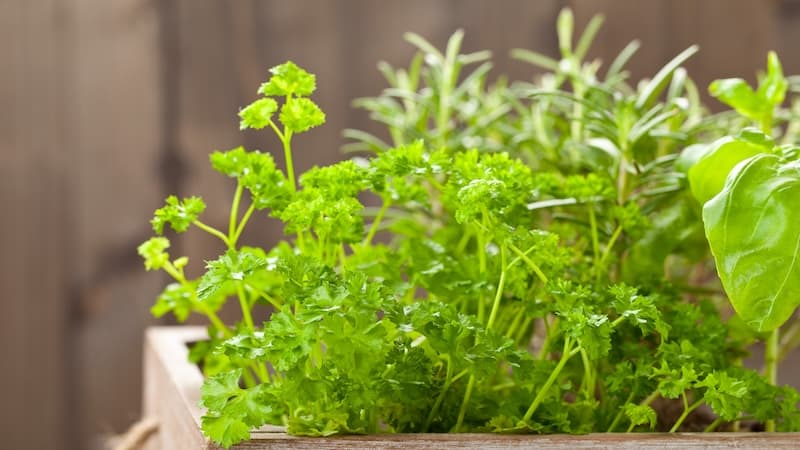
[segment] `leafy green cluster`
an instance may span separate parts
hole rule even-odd
[[[783,340],[771,333],[766,376],[741,365],[749,346],[788,320],[797,305],[796,229],[797,169],[792,117],[779,107],[788,85],[774,56],[757,91],[730,80],[713,84],[712,92],[740,112],[711,115],[700,104],[697,89],[680,66],[696,49],[689,48],[636,88],[628,84],[624,66],[639,44],[626,47],[601,78],[599,61],[583,61],[602,19],[594,19],[573,47],[571,12],[559,15],[560,60],[520,49],[513,55],[550,71],[531,83],[487,83],[489,53],[459,54],[462,33],[455,33],[443,54],[416,34],[407,38],[421,50],[407,71],[381,66],[392,88],[380,97],[358,101],[389,128],[392,144],[361,132],[347,132],[371,155],[309,170],[296,178],[292,166],[292,136],[324,123],[324,115],[309,97],[317,87],[315,77],[291,62],[275,67],[258,92],[264,96],[240,111],[241,128],[271,128],[283,146],[287,170],[278,169],[270,154],[238,148],[210,155],[213,168],[237,182],[226,231],[201,222],[202,199],[169,197],[152,222],[156,236],[138,247],[148,270],[164,270],[174,278],[151,309],[157,317],[170,312],[180,321],[197,312],[210,318],[209,340],[191,349],[207,376],[202,392],[203,432],[225,448],[248,438],[251,430],[266,424],[284,425],[290,434],[320,436],[348,433],[413,432],[507,432],[568,433],[737,429],[749,421],[764,422],[769,429],[800,430],[799,393],[775,382],[775,364],[799,341],[795,320]],[[185,277],[186,258],[170,258],[166,226],[180,233],[194,226],[219,238],[228,248],[197,280]],[[256,210],[283,221],[287,240],[268,250],[236,244]],[[237,300],[243,319],[232,327],[216,315],[229,298]],[[726,292],[740,316],[724,321]],[[705,405],[715,416],[704,422],[693,412]],[[725,293],[708,269],[715,257]],[[661,406],[672,401],[682,413],[673,418]],[[461,70],[474,62],[481,64],[467,75]],[[774,144],[781,130],[786,145]],[[762,131],[745,129],[752,120]],[[371,197],[379,206],[364,206]]]

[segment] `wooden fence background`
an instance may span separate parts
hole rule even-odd
[[[339,132],[345,127],[370,128],[365,114],[350,107],[351,98],[376,94],[385,86],[374,65],[380,60],[404,66],[414,51],[400,36],[406,31],[416,31],[440,46],[456,28],[465,28],[467,50],[493,49],[497,73],[508,73],[514,80],[532,77],[532,67],[508,59],[508,50],[519,47],[556,54],[554,19],[561,7],[572,6],[579,28],[597,11],[607,16],[591,54],[607,61],[634,37],[644,44],[630,66],[634,77],[649,76],[686,46],[699,42],[702,51],[687,66],[701,86],[718,77],[745,75],[752,80],[770,48],[779,51],[788,73],[800,73],[800,1],[796,0],[423,0],[385,1],[241,0],[236,2],[177,0],[0,0],[0,291],[0,384],[3,394],[0,410],[0,447],[12,449],[86,449],[98,446],[97,435],[122,431],[139,416],[142,329],[155,323],[147,309],[166,279],[145,273],[134,247],[150,235],[148,217],[168,193],[203,195],[211,206],[204,220],[222,225],[232,186],[209,171],[207,153],[240,145],[274,151],[276,143],[268,133],[238,132],[237,108],[251,101],[268,68],[290,58],[319,76],[318,101],[329,116],[327,125],[297,139],[299,169],[336,160],[343,140]],[[204,236],[191,232],[178,241],[174,254],[189,253],[197,268],[221,249]],[[280,230],[272,223],[246,236],[250,242],[274,243]]]

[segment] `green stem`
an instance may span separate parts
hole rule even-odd
[[[273,297],[259,289],[250,285],[246,285],[246,288],[252,291],[257,295],[267,300],[277,311],[281,311],[283,307],[282,303],[278,301]]]
[[[623,230],[621,225],[618,225],[612,234],[610,239],[605,247],[602,255],[598,264],[598,268],[603,268],[606,261],[610,255],[611,250],[612,250],[614,245],[621,234]]]
[[[443,60],[442,63],[443,67],[442,82],[440,86],[439,105],[437,113],[436,122],[439,141],[439,146],[443,148],[447,143],[447,130],[446,130],[450,112],[450,92],[451,88],[450,84],[452,75],[450,74],[449,65],[447,60]]]
[[[216,329],[223,333],[224,337],[229,338],[233,336],[229,328],[223,323],[215,312],[207,307],[206,303],[198,302],[200,311],[207,316]],[[182,285],[186,285],[188,282],[181,270],[177,268],[168,260],[163,267],[166,272]]]
[[[582,389],[586,399],[595,399],[595,391],[596,383],[594,375],[594,368],[590,360],[586,351],[582,346],[580,351],[582,363],[584,367],[584,376],[582,384]]]
[[[794,320],[782,335],[780,341],[780,349],[778,355],[778,364],[788,355],[788,353],[800,344],[800,320]]]
[[[290,189],[294,192],[297,188],[295,180],[295,175],[293,165],[291,145],[292,132],[287,129],[284,140],[282,141],[283,145],[288,180],[290,185]]]
[[[233,246],[235,246],[244,229],[245,226],[249,220],[255,209],[255,205],[251,204],[245,213],[238,225],[231,240]]]
[[[556,366],[542,387],[539,391],[523,417],[523,421],[528,422],[531,418],[540,404],[544,399],[550,389],[557,379],[566,364],[572,355],[571,350],[572,341],[568,335],[565,339],[561,358]]]
[[[522,325],[518,330],[514,338],[514,342],[519,343],[525,335],[525,334],[529,329],[533,319],[532,317],[526,317],[523,321]]]
[[[762,132],[770,137],[772,134],[772,124],[773,120],[772,113],[771,113],[761,118],[762,119],[758,122]]]
[[[583,107],[582,99],[583,101],[584,93],[584,89],[582,83],[578,82],[577,77],[572,77],[571,79],[574,87],[573,89],[575,97],[580,101],[573,102],[573,119],[571,125],[571,132],[573,141],[578,142],[582,142],[582,129]],[[579,64],[576,60],[574,64]]]
[[[682,413],[674,424],[668,432],[673,433],[677,431],[688,416],[692,412],[696,409],[703,404],[703,399],[699,399],[691,405],[688,404],[688,400],[684,391],[682,395],[684,405],[684,409]]]
[[[384,200],[383,204],[374,219],[367,235],[363,242],[363,246],[369,245],[377,232],[380,224],[386,212],[391,205],[391,201],[387,200]]]
[[[241,183],[237,183],[237,185],[231,207],[229,220],[228,239],[229,247],[234,248],[235,246],[235,242],[234,237],[236,233],[237,226],[238,210],[243,190],[243,186]]]
[[[549,281],[537,264],[528,257],[527,254],[512,244],[508,247],[521,258],[534,272],[541,281],[545,284]]]
[[[628,175],[626,165],[627,165],[627,161],[624,155],[627,155],[627,150],[623,149],[622,152],[622,156],[620,157],[618,173],[617,186],[617,202],[619,205],[623,205],[627,199]]]
[[[557,317],[554,318],[552,323],[548,327],[546,316],[542,320],[544,321],[545,329],[546,334],[541,348],[538,355],[538,359],[542,360],[546,358],[548,354],[551,340],[557,336],[557,332],[559,324],[559,318]]]
[[[249,370],[245,368],[242,372],[242,379],[245,385],[245,387],[250,388],[255,387],[257,383],[256,384],[255,380]]]
[[[485,238],[483,233],[478,233],[477,236],[478,243],[478,247],[476,250],[478,254],[479,264],[479,273],[482,275],[486,273],[487,266],[486,257],[486,243]],[[479,302],[478,307],[478,320],[484,323],[485,313],[484,297],[482,293],[478,297]]]
[[[599,241],[596,217],[593,203],[588,203],[588,209],[593,253],[593,260],[596,266],[600,259]]]
[[[507,268],[506,265],[506,251],[505,246],[500,246],[501,258],[501,267],[502,267],[497,289],[492,308],[487,324],[487,330],[491,329],[496,319],[505,284]]]
[[[467,406],[470,400],[471,394],[474,387],[475,379],[474,374],[470,374],[470,376],[465,393],[459,412],[457,422],[452,432],[459,432],[463,424],[466,412]]]
[[[468,231],[464,231],[461,238],[458,243],[456,247],[456,250],[458,254],[462,254],[466,248],[466,247],[472,236],[472,233]]]
[[[520,324],[525,316],[524,311],[519,310],[515,308],[515,313],[513,313],[513,319],[511,323],[506,330],[505,336],[510,339],[514,336]]]
[[[214,327],[221,332],[225,338],[229,338],[233,337],[233,335],[229,328],[225,325],[214,311],[204,306],[203,308],[203,312],[209,319]]]
[[[723,421],[722,417],[719,417],[716,419],[703,430],[705,433],[714,431]]]
[[[444,399],[446,393],[452,382],[452,367],[450,355],[448,353],[445,357],[447,365],[445,382],[443,383],[442,388],[437,398],[428,415],[425,423],[421,432],[427,432]]]
[[[231,247],[230,243],[227,237],[220,231],[212,227],[205,224],[198,220],[194,220],[192,223],[199,228],[218,238],[224,242],[230,249]]]
[[[254,331],[255,329],[251,314],[250,307],[247,301],[242,282],[237,282],[237,292],[244,320],[247,327],[250,331]]]
[[[771,332],[766,342],[764,374],[770,384],[777,387],[777,375],[779,356],[780,344],[780,336],[779,329],[777,328]],[[776,429],[776,425],[774,420],[768,420],[766,423],[766,432],[774,432]]]
[[[281,131],[272,120],[269,120],[268,124],[270,126],[281,141],[284,141],[285,138],[283,133]]]
[[[619,409],[619,410],[611,424],[608,428],[606,432],[610,433],[614,430],[621,420],[623,416],[625,410],[624,405],[630,403],[633,399],[635,391],[635,387],[631,391],[628,397],[624,403]]]

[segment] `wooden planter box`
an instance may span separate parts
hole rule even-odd
[[[291,437],[277,427],[265,427],[252,433],[252,440],[233,447],[237,449],[351,449],[355,448],[426,449],[491,449],[514,448],[559,449],[594,448],[630,449],[655,448],[742,448],[755,449],[800,448],[800,433],[675,433],[593,434],[576,436],[570,435],[432,434],[405,434],[331,437],[323,438]],[[144,405],[145,417],[154,417],[159,424],[159,431],[146,443],[149,450],[217,449],[200,432],[201,409],[198,405],[203,376],[199,369],[187,360],[188,350],[187,344],[204,339],[207,333],[202,326],[151,327],[146,334],[144,354]]]

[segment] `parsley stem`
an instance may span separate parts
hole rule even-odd
[[[486,326],[487,330],[491,329],[496,319],[506,280],[506,273],[508,268],[506,265],[506,249],[504,245],[500,245],[501,263],[501,272],[492,308],[488,321]]]
[[[446,354],[444,358],[447,364],[445,380],[439,393],[426,419],[426,421],[421,432],[427,432],[432,422],[435,415],[438,411],[446,393],[452,383],[452,361],[450,355]]]
[[[776,387],[777,383],[777,373],[779,357],[780,344],[780,337],[779,328],[777,328],[770,333],[766,343],[764,374],[770,384]],[[766,423],[766,432],[774,432],[776,428],[775,420],[768,420]]]
[[[278,311],[282,310],[283,305],[273,297],[259,289],[248,284],[246,287],[247,289],[253,291],[257,295],[264,298],[266,300]]]
[[[485,274],[487,269],[486,252],[486,241],[484,233],[477,232],[477,238],[478,248],[476,249],[479,261],[479,272],[482,277]],[[481,293],[478,298],[479,302],[478,307],[478,320],[482,323],[484,322],[485,314],[484,295]],[[486,229],[485,224],[481,224],[482,228]],[[485,213],[483,216],[485,223]]]
[[[285,161],[288,179],[292,192],[296,191],[295,175],[293,165],[291,145],[292,131],[290,130],[286,130],[282,142],[284,150]]]
[[[230,248],[230,244],[228,238],[221,232],[215,228],[207,225],[198,220],[194,220],[192,223],[199,228],[220,239]]]
[[[546,317],[543,318],[546,331],[545,337],[541,348],[538,355],[538,359],[542,360],[546,358],[549,352],[549,347],[553,337],[557,336],[557,332],[559,324],[559,318],[557,317],[554,318],[552,324],[548,325]]]
[[[230,248],[235,248],[235,238],[237,226],[238,211],[241,198],[243,190],[243,185],[239,182],[237,185],[232,202],[230,212],[228,234],[228,243]]]
[[[524,311],[518,309],[513,315],[513,319],[511,323],[506,330],[505,336],[510,339],[513,338],[519,326],[522,321],[523,317],[525,317]]]
[[[229,328],[223,323],[215,312],[209,308],[207,304],[199,301],[197,301],[196,294],[193,294],[193,304],[196,300],[199,311],[207,316],[214,327],[221,332],[222,332],[224,337],[229,338],[233,336]],[[182,285],[187,285],[188,283],[182,271],[175,267],[170,261],[166,261],[163,267],[166,273],[171,276]]]
[[[243,317],[246,325],[249,330],[252,331],[255,329],[251,314],[249,305],[247,301],[242,282],[237,282],[237,292]]]
[[[594,204],[590,202],[587,206],[588,210],[589,219],[592,244],[593,256],[593,260],[595,263],[595,269],[597,272],[597,277],[599,282],[600,272],[600,267],[598,264],[600,257],[599,242],[597,224],[596,215],[594,209]]]
[[[242,370],[242,379],[246,388],[250,388],[255,387],[256,383],[255,380],[249,370],[245,369],[246,370]]]
[[[462,426],[465,417],[467,406],[470,400],[471,394],[474,387],[475,379],[475,374],[470,374],[470,375],[462,403],[460,408],[458,417],[457,422],[452,432],[459,432]]]
[[[586,399],[595,399],[595,391],[596,383],[595,376],[596,372],[585,350],[581,345],[580,350],[581,358],[584,368],[584,376],[582,382],[581,388],[583,391]]]
[[[598,264],[597,265],[598,269],[602,269],[604,266],[606,261],[610,255],[612,249],[621,234],[623,230],[622,225],[618,225],[615,229],[610,238],[603,251],[602,255]]]
[[[525,337],[525,333],[530,329],[531,324],[533,321],[533,317],[526,317],[523,322],[523,325],[518,329],[513,341],[518,343]]]
[[[716,419],[703,430],[703,432],[711,432],[715,430],[723,421],[722,417],[719,417]]]
[[[208,317],[214,327],[221,332],[225,338],[229,338],[233,336],[233,335],[229,328],[224,324],[216,313],[212,310],[208,308],[203,305],[202,310],[204,314]]]
[[[562,351],[562,355],[558,363],[542,387],[539,391],[523,417],[523,422],[528,422],[544,399],[550,389],[573,354],[571,349],[572,343],[571,339],[568,335],[564,341],[564,346]]]
[[[386,212],[391,204],[391,200],[384,200],[384,201],[380,209],[374,219],[367,235],[363,243],[364,246],[369,245],[377,232],[380,224]]]
[[[636,390],[634,385],[634,387],[625,401],[621,406],[620,404],[619,410],[611,424],[605,432],[611,433],[622,419],[625,409],[625,405],[629,404],[633,399]]]
[[[521,258],[534,272],[541,281],[546,284],[549,281],[537,264],[528,257],[526,252],[521,251],[521,250],[512,244],[509,244],[509,248]]]
[[[249,208],[246,211],[238,225],[234,234],[231,239],[232,245],[236,246],[235,245],[242,233],[244,229],[245,225],[246,225],[255,209],[255,205],[251,204]]]
[[[683,412],[669,431],[671,433],[676,432],[688,416],[688,415],[704,403],[702,398],[690,405],[688,405],[688,401],[685,392],[681,395],[683,395],[684,408]]]

